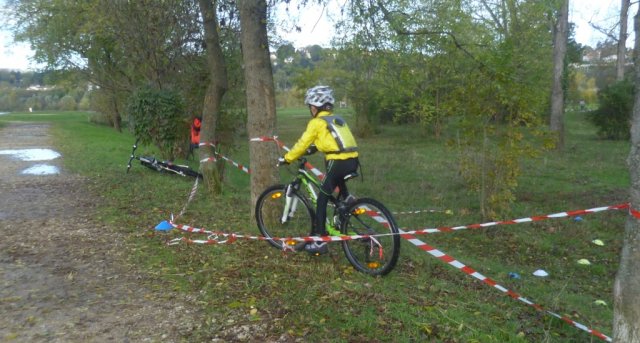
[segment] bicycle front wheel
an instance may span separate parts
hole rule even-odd
[[[309,202],[295,191],[290,192],[288,200],[287,198],[286,185],[275,185],[266,189],[259,197],[256,203],[255,213],[256,221],[260,231],[272,246],[282,250],[286,246],[295,250],[303,250],[306,243],[299,241],[291,240],[269,239],[270,238],[277,238],[300,237],[308,236],[312,230],[315,213]]]
[[[341,223],[341,232],[345,235],[365,235],[369,237],[343,241],[342,245],[347,259],[358,271],[372,275],[387,275],[395,266],[399,257],[400,247],[400,237],[397,225],[389,210],[379,202],[373,199],[361,198],[354,203]]]

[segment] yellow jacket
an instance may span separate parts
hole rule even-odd
[[[331,153],[339,150],[339,148],[335,140],[327,127],[327,122],[320,117],[322,117],[331,115],[333,113],[326,111],[320,111],[317,116],[309,121],[305,131],[289,152],[284,156],[285,160],[289,163],[296,160],[304,154],[306,150],[311,144],[316,144],[315,145],[319,151],[325,153],[330,152],[330,154],[326,154],[325,157],[328,160],[343,160],[358,157],[358,152]]]

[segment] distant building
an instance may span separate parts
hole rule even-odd
[[[32,85],[28,87],[27,90],[38,91],[47,91],[53,89],[53,87],[51,86],[47,87],[47,86],[36,85]]]

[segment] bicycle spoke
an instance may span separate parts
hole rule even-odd
[[[372,199],[360,199],[354,206],[345,224],[342,228],[343,233],[354,232],[359,235],[370,236],[362,238],[343,242],[343,246],[346,256],[356,269],[363,272],[374,275],[384,275],[393,269],[398,259],[400,244],[398,230],[392,217],[388,210],[380,203]]]
[[[256,205],[256,219],[259,228],[264,237],[269,238],[281,238],[307,236],[311,230],[314,214],[307,201],[293,192],[287,204],[287,199],[285,186],[274,186],[267,189],[259,198]],[[270,244],[279,249],[285,249],[285,245],[296,250],[304,248],[305,242],[295,241],[269,240]]]

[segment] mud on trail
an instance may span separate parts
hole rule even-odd
[[[24,161],[0,153],[0,342],[175,342],[192,340],[191,334],[200,321],[194,300],[170,292],[153,290],[148,286],[153,280],[127,266],[122,234],[93,220],[93,214],[99,205],[99,197],[89,192],[86,186],[88,180],[65,171],[62,165],[65,155],[46,163],[58,167],[60,172],[52,175],[27,175],[19,173],[37,162]],[[42,148],[54,149],[47,124],[11,123],[0,130],[0,150]]]

